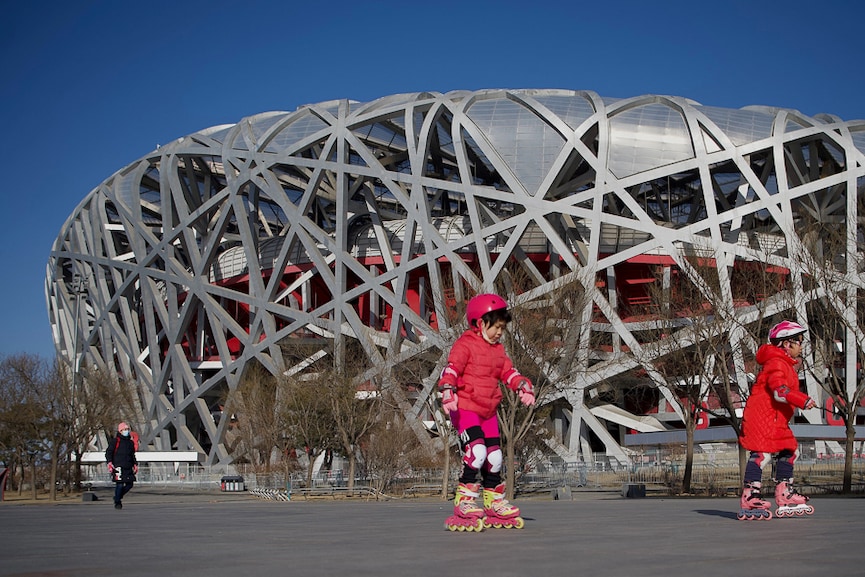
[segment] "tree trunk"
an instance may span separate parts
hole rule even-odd
[[[686,456],[682,482],[682,492],[686,494],[691,493],[691,485],[693,465],[694,455],[694,432],[696,423],[696,419],[691,415],[686,422],[686,432],[687,436],[686,447]]]
[[[81,458],[83,451],[79,449],[75,449],[73,452],[73,456],[72,460],[74,469],[73,471],[74,475],[74,487],[76,491],[77,491],[82,489],[82,467]]]
[[[35,460],[30,462],[31,474],[31,491],[33,500],[38,500],[37,483],[37,469],[36,465]]]
[[[506,473],[505,477],[506,489],[506,493],[505,497],[510,500],[513,499],[514,494],[515,474],[515,452],[513,440],[509,438],[506,448]]]
[[[313,474],[314,462],[318,455],[312,452],[307,452],[308,460],[308,466],[306,476],[306,483],[307,489],[312,489],[312,480]]]
[[[290,497],[291,487],[290,481],[291,477],[290,464],[288,457],[286,457],[283,462],[284,462],[283,471],[283,486],[286,490],[286,494]],[[284,453],[285,454],[289,453],[286,450]]]
[[[441,494],[442,500],[447,501],[449,498],[449,487],[450,469],[451,451],[449,441],[449,433],[447,438],[442,438],[444,449],[444,457],[442,481]]]
[[[846,436],[845,449],[845,461],[843,477],[842,493],[847,494],[851,492],[852,488],[852,474],[855,434],[855,409],[853,415],[845,419]]]
[[[52,502],[57,500],[57,488],[56,490],[59,455],[59,450],[56,441],[52,446],[50,468],[50,481],[49,498]]]
[[[348,472],[347,491],[349,496],[352,496],[353,492],[356,464],[356,455],[353,449],[349,453],[349,463]]]

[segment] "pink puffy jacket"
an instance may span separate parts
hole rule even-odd
[[[499,382],[503,382],[514,391],[524,377],[514,368],[501,343],[491,344],[484,340],[480,333],[472,330],[467,330],[455,342],[448,357],[448,362],[439,381],[439,388],[455,387],[457,393],[459,409],[471,411],[486,419],[493,416],[502,398]]]
[[[798,360],[792,358],[782,349],[770,344],[764,344],[757,351],[756,360],[763,367],[753,385],[743,413],[742,434],[739,439],[740,445],[750,451],[776,453],[784,449],[796,451],[798,444],[789,426],[789,422],[794,413],[795,408],[804,408],[809,399],[808,395],[799,390],[799,380],[796,368]]]

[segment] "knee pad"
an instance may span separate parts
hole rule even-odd
[[[475,470],[479,470],[486,460],[487,458],[487,449],[482,440],[481,440],[470,443],[465,450],[463,460],[466,465]]]
[[[795,460],[797,456],[795,452],[788,449],[784,449],[777,454],[777,459],[780,463],[781,461],[788,462],[792,465]]]
[[[483,433],[480,427],[471,427],[463,432],[460,437],[463,449],[463,460],[465,465],[475,470],[479,470],[483,465],[487,458],[487,448],[484,442]]]
[[[495,473],[500,472],[502,468],[503,456],[502,452],[500,447],[496,446],[489,449],[487,456],[487,460],[490,472]]]
[[[750,456],[746,464],[744,478],[745,485],[752,482],[761,482],[763,469],[771,460],[771,454],[759,452],[751,452]]]
[[[760,468],[761,472],[767,465],[771,460],[772,455],[770,453],[758,452],[755,451],[750,453],[749,463],[754,463]]]

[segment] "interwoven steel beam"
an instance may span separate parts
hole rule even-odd
[[[365,103],[343,100],[304,106],[293,112],[269,112],[179,138],[118,171],[86,196],[61,229],[48,261],[45,293],[59,356],[71,361],[78,342],[86,365],[108,368],[137,384],[142,442],[156,450],[197,450],[208,465],[232,462],[225,444],[229,419],[218,419],[222,395],[236,387],[247,363],[257,361],[273,374],[313,371],[355,355],[384,375],[381,385],[392,387],[405,413],[425,441],[436,371],[463,325],[455,309],[474,293],[498,288],[515,266],[526,277],[508,298],[515,307],[544,302],[566,283],[580,283],[586,300],[561,312],[580,332],[563,331],[563,354],[574,357],[566,370],[548,362],[543,365],[560,389],[545,402],[565,402],[555,447],[565,459],[588,454],[599,439],[608,455],[626,462],[628,455],[605,424],[592,414],[587,391],[641,365],[651,365],[652,346],[634,335],[644,323],[648,296],[625,266],[659,262],[687,273],[687,257],[697,251],[727,266],[746,259],[798,271],[797,217],[803,209],[822,218],[854,223],[865,167],[865,122],[762,106],[734,110],[703,106],[684,98],[651,95],[612,100],[584,90],[487,90],[396,95]],[[718,266],[726,313],[745,324],[755,316],[755,306],[738,306],[724,269]],[[388,375],[412,362],[427,372],[414,383],[394,382]],[[76,324],[74,278],[88,280]],[[729,329],[733,347],[754,348],[744,331]],[[604,332],[613,350],[591,349],[593,331]],[[768,304],[761,314],[781,313],[785,306]],[[522,329],[516,323],[509,328],[517,343]]]

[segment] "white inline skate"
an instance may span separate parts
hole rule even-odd
[[[792,479],[776,480],[775,495],[775,499],[777,506],[775,513],[778,518],[810,515],[814,513],[814,508],[807,504],[809,497],[799,494],[792,485]]]

